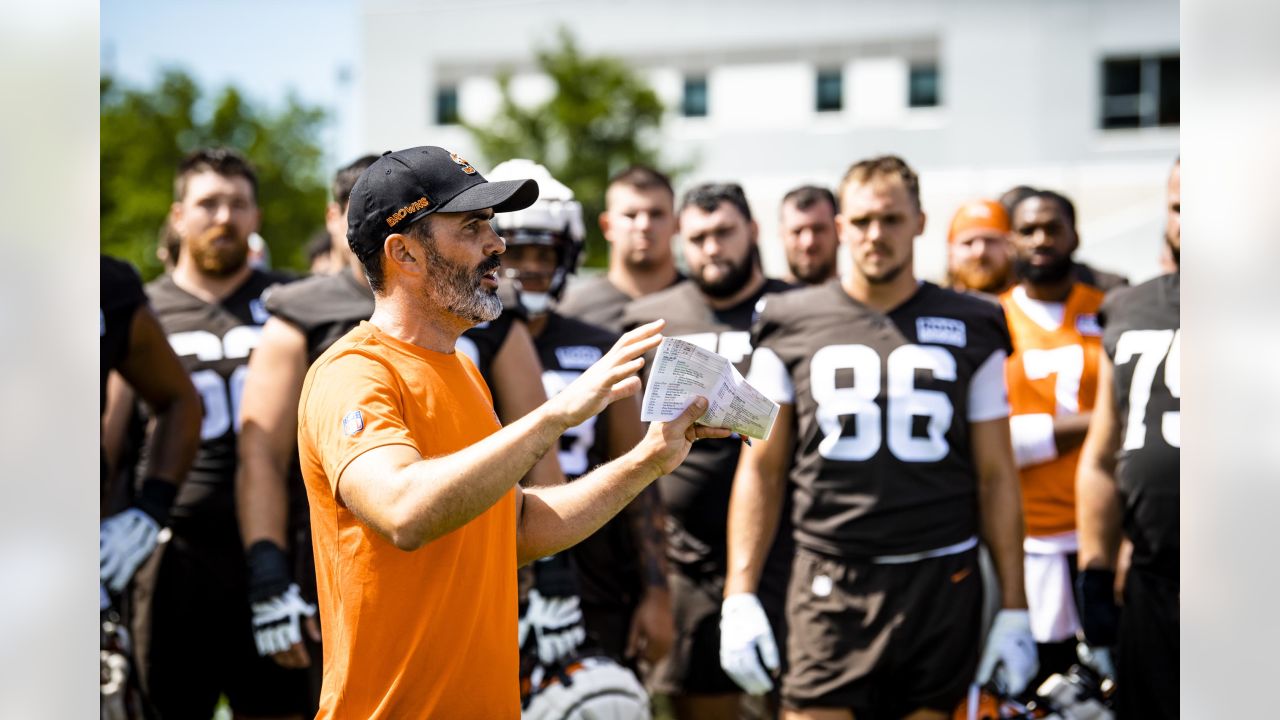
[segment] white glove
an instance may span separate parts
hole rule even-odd
[[[306,602],[301,598],[299,585],[293,583],[281,594],[264,601],[252,603],[252,620],[256,645],[260,655],[265,657],[287,651],[294,645],[302,642],[301,618],[314,616],[316,612],[315,606]]]
[[[123,590],[136,570],[151,554],[155,549],[160,528],[155,519],[138,508],[129,508],[102,521],[100,525],[100,578],[110,591],[118,593]]]
[[[542,663],[549,664],[570,655],[586,637],[579,600],[576,595],[545,597],[537,589],[529,591],[525,620],[535,633],[539,658]]]
[[[724,670],[743,690],[753,695],[761,695],[773,689],[773,682],[769,671],[777,672],[780,666],[778,648],[767,617],[756,595],[749,593],[736,593],[723,600],[720,624],[720,662]]]
[[[1002,609],[995,616],[978,668],[977,683],[983,685],[995,678],[1000,686],[1009,694],[1016,695],[1022,692],[1038,670],[1038,659],[1036,645],[1031,633],[1028,610],[1022,609]]]
[[[1115,679],[1116,674],[1115,666],[1110,651],[1106,648],[1095,648],[1084,642],[1078,642],[1077,647],[1077,655],[1080,662],[1098,672],[1102,677]]]

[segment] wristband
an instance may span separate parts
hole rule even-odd
[[[144,481],[136,498],[134,505],[155,520],[160,527],[166,526],[170,519],[170,512],[177,494],[178,488],[174,483],[155,477],[148,477]]]
[[[246,552],[248,575],[249,598],[251,602],[261,602],[283,594],[292,582],[288,559],[283,549],[270,540],[258,540]]]

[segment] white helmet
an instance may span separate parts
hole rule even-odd
[[[536,689],[522,713],[522,720],[646,720],[651,717],[649,697],[643,686],[630,670],[602,655],[578,659],[561,672],[551,672],[549,676],[532,678]]]
[[[519,288],[518,275],[509,269],[506,274],[516,280],[516,288],[522,305],[533,315],[544,313],[550,298],[559,299],[565,287],[567,275],[576,271],[582,253],[585,237],[585,228],[581,204],[575,200],[573,191],[553,177],[545,167],[528,159],[512,159],[499,164],[484,176],[491,181],[532,178],[538,183],[540,197],[534,204],[522,210],[497,214],[494,218],[495,227],[509,245],[533,244],[553,246],[557,251],[557,266],[551,281],[548,293],[531,293]]]

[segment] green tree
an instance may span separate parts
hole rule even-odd
[[[254,164],[259,180],[259,205],[262,212],[261,235],[267,240],[275,267],[306,269],[304,242],[322,224],[327,189],[319,134],[326,120],[325,110],[306,105],[291,95],[278,110],[253,104],[232,86],[207,99],[195,81],[183,71],[167,70],[151,88],[127,87],[108,74],[100,79],[101,245],[103,252],[125,258],[137,265],[147,279],[162,271],[154,250],[173,198],[173,175],[180,158],[198,147],[225,146],[240,150]]]
[[[605,188],[610,175],[632,164],[647,164],[677,175],[685,168],[664,167],[659,157],[657,139],[664,112],[663,104],[647,83],[622,61],[611,57],[585,57],[568,31],[561,29],[556,47],[538,49],[536,56],[539,68],[553,81],[555,92],[546,102],[531,107],[519,105],[511,95],[511,70],[502,70],[496,77],[500,92],[500,106],[491,123],[481,126],[463,122],[490,164],[517,157],[532,159],[545,165],[553,176],[571,188],[583,206],[588,231],[586,265],[599,266],[607,263],[607,246],[594,220],[603,209]]]

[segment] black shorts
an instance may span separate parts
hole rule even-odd
[[[668,575],[675,628],[675,639],[668,657],[658,668],[654,685],[657,692],[670,694],[701,695],[741,693],[741,689],[722,669],[719,656],[720,639],[719,624],[725,577],[717,575],[688,574],[678,569]],[[784,584],[781,578],[766,575],[761,581],[758,596],[768,618],[781,655],[785,655],[786,629],[784,606],[785,594],[779,590]]]
[[[1179,637],[1180,595],[1176,582],[1139,567],[1132,567],[1126,578],[1117,649],[1117,718],[1124,720],[1129,718],[1158,719],[1179,717]]]
[[[964,696],[976,672],[980,645],[982,586],[976,550],[904,564],[849,563],[797,549],[787,606],[790,639],[787,648],[789,664],[782,688],[783,703],[791,707],[851,708],[857,718],[901,717],[923,707],[950,713]]]
[[[145,683],[152,702],[164,718],[206,718],[212,715],[221,695],[225,694],[236,714],[269,717],[304,713],[307,707],[307,671],[286,669],[257,654],[247,594],[244,553],[233,526],[232,531],[174,533],[169,542],[162,546],[147,572],[140,573],[133,593],[145,601],[147,615],[136,618],[136,636]]]

